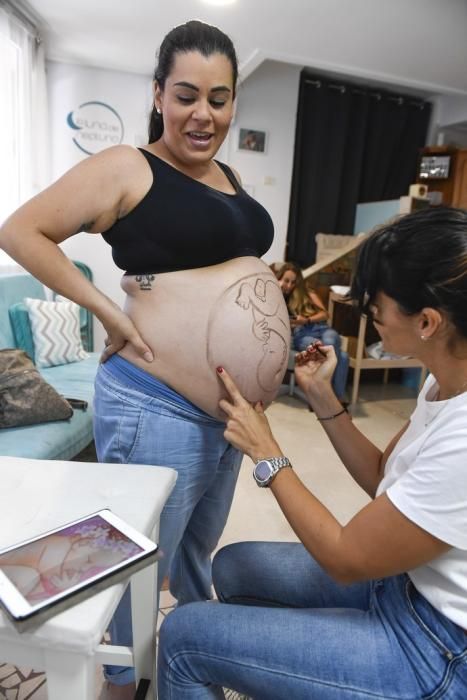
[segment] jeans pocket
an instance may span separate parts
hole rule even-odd
[[[99,461],[110,463],[128,463],[139,441],[139,437],[144,423],[144,408],[128,401],[117,391],[108,386],[107,382],[97,380],[94,401],[94,434],[97,452]]]
[[[143,408],[132,405],[124,404],[122,414],[121,412],[118,430],[118,445],[122,463],[132,463],[132,457],[138,448],[139,443],[142,433],[144,432],[145,418],[146,413]]]
[[[405,597],[409,613],[421,631],[431,642],[443,656],[450,660],[453,656],[452,652],[441,639],[438,633],[438,629],[441,625],[439,618],[440,614],[431,605],[417,590],[411,580],[408,577],[405,583]]]

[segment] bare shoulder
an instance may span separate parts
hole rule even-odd
[[[98,232],[104,230],[114,223],[127,207],[127,202],[138,197],[138,193],[145,186],[143,181],[147,173],[144,158],[137,149],[127,145],[120,145],[110,147],[82,161],[67,172],[53,187],[53,193],[62,201],[67,203],[68,212],[75,222],[75,208],[87,211],[86,219],[88,232]]]
[[[236,169],[229,165],[229,169],[230,168],[239,184],[242,185],[242,181],[241,177],[239,173]]]
[[[106,149],[88,159],[88,166],[89,180],[94,183],[103,206],[99,216],[95,221],[91,231],[100,231],[105,230],[119,218],[131,210],[144,195],[150,186],[152,179],[152,174],[144,157],[137,148],[127,145],[118,145]]]
[[[130,145],[123,145],[114,146],[107,148],[102,151],[87,158],[69,171],[86,169],[106,173],[112,172],[112,177],[116,174],[124,176],[127,168],[133,169],[140,167],[144,164],[144,159],[138,150]]]
[[[121,145],[108,148],[81,161],[65,173],[55,182],[24,205],[14,215],[14,223],[17,227],[34,225],[50,238],[58,243],[81,231],[96,233],[107,230],[128,208],[130,203],[138,201],[150,185],[152,175],[144,158],[138,150],[130,146]]]
[[[141,155],[140,150],[132,146],[124,144],[113,146],[105,149],[95,156],[104,156],[113,161],[124,162],[129,164],[134,163],[139,163],[144,162],[143,156]]]
[[[308,288],[307,291],[308,291],[308,295],[311,300],[314,304],[319,306],[324,307],[323,301],[322,300],[318,293],[313,289]]]

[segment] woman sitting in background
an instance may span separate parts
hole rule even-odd
[[[341,343],[339,334],[326,323],[328,314],[322,301],[317,293],[313,290],[308,290],[301,270],[297,264],[287,262],[277,269],[272,268],[278,280],[288,307],[292,332],[292,340],[293,350],[302,351],[319,339],[325,345],[333,346],[337,359],[337,365],[332,380],[332,385],[337,397],[341,400],[345,391],[349,364],[347,354],[341,350]]]

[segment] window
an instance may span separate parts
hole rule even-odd
[[[0,224],[20,205],[47,185],[46,173],[48,160],[47,143],[45,70],[43,48],[40,44],[35,29],[26,18],[22,20],[15,12],[8,2],[2,2],[0,8]],[[4,252],[0,250],[0,263],[4,264],[12,261]]]
[[[19,160],[18,155],[18,135],[19,128],[18,115],[19,101],[18,68],[20,59],[19,48],[2,32],[0,36],[0,151],[2,155],[0,163],[0,223],[20,204]]]

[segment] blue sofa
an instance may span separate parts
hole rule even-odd
[[[80,309],[81,334],[84,348],[92,354],[86,359],[63,365],[40,369],[41,374],[59,393],[68,398],[85,399],[88,403],[87,410],[74,409],[73,415],[69,420],[49,422],[30,426],[0,429],[0,455],[44,459],[72,459],[93,440],[92,427],[94,380],[98,365],[99,353],[93,353],[92,315],[85,309]],[[19,348],[25,350],[34,361],[34,346],[27,311],[22,302],[25,297],[45,299],[45,290],[40,282],[27,273],[0,275],[0,348]],[[74,263],[87,278],[92,279],[91,270],[81,262]]]

